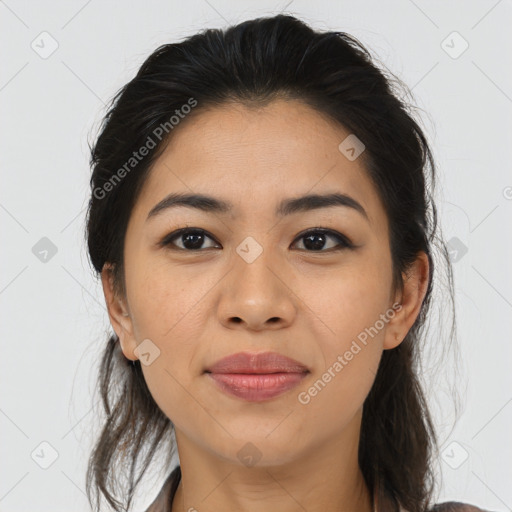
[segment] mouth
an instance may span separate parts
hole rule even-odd
[[[258,402],[264,401],[278,396],[297,386],[310,372],[309,368],[303,364],[295,360],[274,352],[269,352],[254,354],[244,352],[232,355],[218,361],[213,365],[206,369],[204,373],[213,380],[219,389],[229,395],[249,401]]]

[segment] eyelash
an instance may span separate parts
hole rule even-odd
[[[347,237],[336,231],[320,227],[316,227],[303,232],[297,236],[293,243],[306,237],[311,234],[320,234],[332,237],[338,241],[338,243],[341,247],[315,251],[314,250],[300,249],[302,251],[313,253],[328,253],[337,252],[346,249],[352,249],[355,247]],[[181,236],[188,234],[205,235],[217,243],[215,239],[204,229],[187,227],[185,228],[179,229],[165,236],[163,240],[158,244],[161,246],[173,250],[191,252],[202,252],[207,249],[190,249],[173,246],[173,241]],[[209,247],[208,249],[212,249],[215,247]]]

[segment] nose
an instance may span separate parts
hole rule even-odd
[[[219,320],[226,327],[232,329],[248,329],[254,331],[258,331],[270,329],[275,330],[289,326],[293,321],[297,311],[296,302],[296,295],[287,283],[285,270],[274,262],[271,268],[269,258],[265,258],[265,250],[255,261],[249,263],[240,258],[235,258],[234,266],[223,281],[218,309]]]

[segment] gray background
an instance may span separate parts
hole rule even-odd
[[[454,262],[459,356],[434,355],[444,336],[432,336],[425,377],[441,438],[439,500],[457,499],[498,511],[512,510],[512,459],[511,292],[512,175],[510,170],[511,152],[512,71],[510,66],[512,7],[510,1],[318,1],[244,1],[213,0],[125,2],[102,1],[34,2],[9,0],[0,4],[0,43],[3,50],[0,80],[2,186],[0,190],[1,253],[0,304],[2,312],[0,374],[2,380],[0,406],[0,512],[89,510],[84,493],[85,464],[99,421],[92,408],[96,361],[110,328],[100,285],[88,267],[83,236],[89,177],[87,140],[93,140],[106,103],[123,84],[132,78],[145,58],[160,44],[177,41],[205,27],[217,27],[283,11],[299,16],[318,29],[343,30],[355,36],[412,89],[416,105],[423,111],[423,126],[435,151],[442,190],[438,199],[445,239],[449,241]],[[155,472],[146,479],[137,510],[147,506],[160,486],[165,472]],[[451,385],[457,385],[462,406],[455,426]]]

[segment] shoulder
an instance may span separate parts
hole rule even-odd
[[[180,480],[181,478],[181,469],[179,464],[167,477],[161,489],[155,499],[145,511],[146,512],[171,512],[172,501]]]
[[[438,504],[431,508],[429,512],[491,512],[466,503],[456,502],[450,501],[452,502],[446,502]]]

